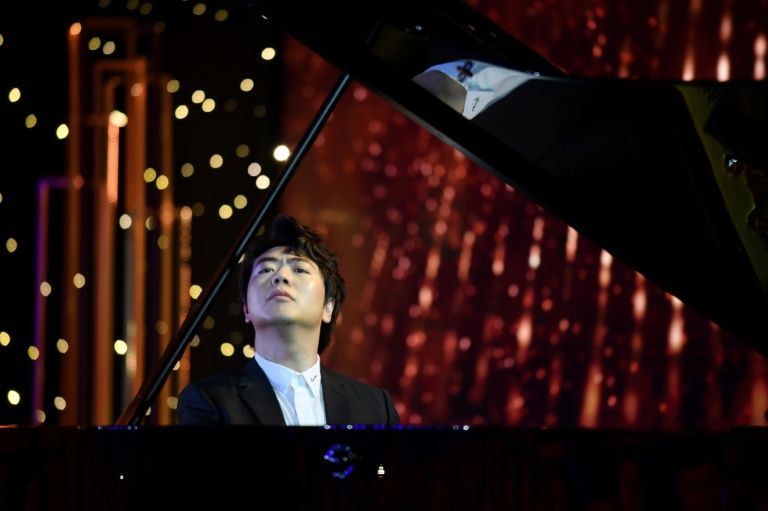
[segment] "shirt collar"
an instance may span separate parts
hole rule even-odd
[[[270,361],[256,353],[255,358],[256,361],[265,373],[273,388],[279,392],[284,393],[287,391],[292,380],[297,377],[302,378],[310,389],[314,398],[321,394],[321,385],[320,357],[318,355],[315,362],[311,367],[300,373],[277,363]]]

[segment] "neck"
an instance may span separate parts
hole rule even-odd
[[[270,329],[257,331],[255,337],[255,351],[266,359],[298,372],[303,372],[317,362],[317,354],[319,331],[314,335],[301,335],[294,331],[285,332]]]

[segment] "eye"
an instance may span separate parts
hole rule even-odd
[[[301,267],[297,267],[296,270],[296,272],[301,273],[309,273],[309,271],[304,268]]]
[[[258,270],[257,269],[257,274],[262,274],[271,271],[271,268],[265,266]]]

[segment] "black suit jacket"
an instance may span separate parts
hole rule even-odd
[[[179,399],[178,416],[180,425],[286,425],[276,396],[265,373],[254,359],[241,369],[220,374],[189,384],[182,392]],[[386,390],[358,382],[321,366],[321,379],[327,424],[399,424],[399,417]]]

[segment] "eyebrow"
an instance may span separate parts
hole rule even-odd
[[[279,262],[279,259],[271,256],[265,256],[259,258],[254,261],[254,266],[267,262]],[[294,255],[290,255],[286,257],[290,261],[296,261],[310,263],[311,261],[310,259],[303,257]]]

